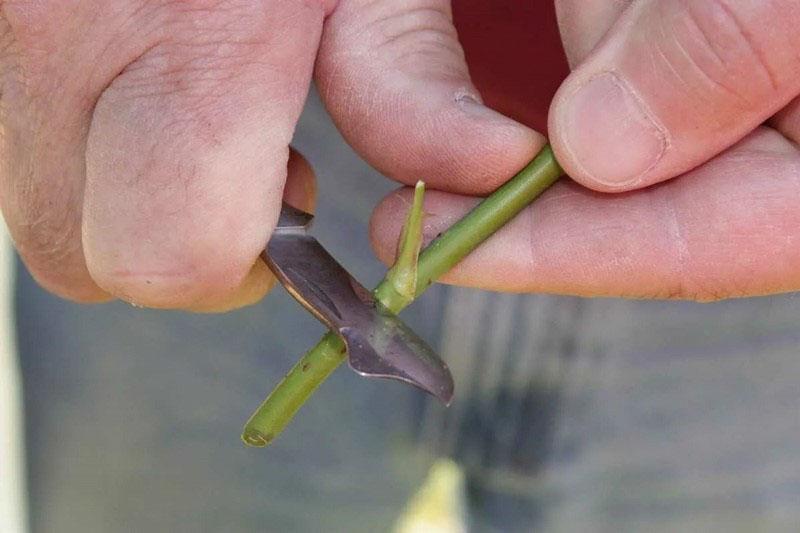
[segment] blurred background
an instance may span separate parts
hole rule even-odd
[[[279,287],[257,306],[220,316],[137,309],[121,303],[82,307],[52,297],[36,285],[5,245],[0,382],[0,530],[67,533],[149,531],[192,532],[567,531],[796,531],[800,520],[800,298],[794,295],[703,304],[500,294],[436,286],[403,314],[408,323],[442,353],[454,372],[457,398],[448,410],[401,384],[361,379],[343,367],[324,385],[287,430],[269,449],[247,449],[238,439],[244,421],[295,360],[323,333],[323,328]],[[345,146],[313,92],[296,134],[295,145],[316,168],[320,189],[315,234],[366,286],[376,283],[385,271],[368,249],[367,224],[372,206],[394,186],[364,164]]]

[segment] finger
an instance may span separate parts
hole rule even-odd
[[[551,139],[555,153],[568,174],[587,186],[607,192],[633,189],[674,177],[696,166],[729,147],[776,112],[800,92],[800,34],[795,30],[800,22],[800,4],[792,0],[761,2],[734,2],[727,0],[640,0],[629,7],[590,56],[568,78],[555,97],[549,119]]]
[[[503,291],[556,293],[586,296],[611,296],[690,299],[704,301],[737,296],[762,295],[800,289],[800,242],[797,238],[800,214],[796,208],[800,167],[799,151],[776,131],[762,127],[734,148],[681,178],[656,187],[613,196],[590,191],[574,183],[561,181],[444,277],[445,282]],[[388,197],[373,214],[372,241],[380,258],[390,262],[404,210],[403,192]],[[430,192],[426,199],[425,235],[434,236],[459,219],[477,200],[445,193]]]
[[[470,80],[463,53],[453,26],[449,0],[397,0],[378,2],[363,0],[341,0],[326,22],[316,70],[316,79],[327,108],[346,140],[379,171],[403,183],[412,184],[423,177],[431,187],[471,194],[490,192],[530,160],[543,143],[543,138],[532,130],[482,105],[480,96]]]
[[[276,222],[287,172],[288,146],[307,91],[324,13],[322,5],[300,1],[276,1],[250,3],[216,1],[212,9],[199,9],[192,3],[171,3],[158,42],[111,83],[99,100],[94,113],[87,146],[87,177],[83,221],[83,242],[88,268],[98,285],[118,297],[144,306],[172,308],[222,308],[235,297],[241,286],[254,283],[247,273],[262,280],[246,291],[251,295],[267,289],[266,272],[252,270]]]
[[[85,133],[80,126],[89,120],[88,114],[82,112],[70,99],[74,96],[65,94],[57,111],[47,102],[38,107],[45,112],[44,116],[25,117],[7,111],[3,119],[3,133],[0,137],[0,182],[2,189],[0,196],[3,214],[16,248],[34,279],[44,288],[62,297],[81,302],[101,302],[111,299],[109,295],[95,284],[86,268],[81,243],[80,231],[84,168],[83,147],[85,143]],[[12,99],[7,93],[4,98]]]
[[[205,301],[198,305],[191,308],[192,312],[209,313],[220,313],[255,304],[260,301],[275,284],[276,279],[260,256],[255,261],[244,280],[230,295],[226,295],[221,301]],[[307,212],[314,213],[316,198],[316,182],[312,168],[299,152],[291,148],[290,150],[285,187],[283,193],[283,200],[294,207]]]
[[[572,69],[587,57],[616,21],[627,6],[631,4],[634,0],[556,0],[555,5],[559,28],[565,53]]]
[[[93,282],[85,265],[80,234],[85,166],[85,142],[93,104],[103,88],[120,68],[140,54],[144,44],[141,34],[107,34],[105,27],[123,28],[135,6],[127,4],[114,11],[98,10],[89,3],[29,2],[6,2],[0,10],[0,121],[2,128],[0,139],[0,200],[6,222],[22,259],[35,279],[44,287],[65,298],[87,302],[108,300],[110,296]],[[79,35],[73,28],[83,28]]]

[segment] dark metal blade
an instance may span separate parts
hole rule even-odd
[[[400,380],[416,386],[449,404],[453,393],[453,381],[447,366],[430,347],[395,315],[374,299],[371,293],[356,281],[315,239],[306,233],[312,216],[284,205],[277,228],[265,249],[264,258],[271,270],[293,296],[327,326],[342,337],[347,347],[349,366],[362,375]]]

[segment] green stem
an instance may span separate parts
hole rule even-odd
[[[276,387],[248,421],[242,434],[242,440],[248,445],[260,447],[266,446],[270,442],[285,428],[298,410],[325,379],[345,360],[346,352],[344,342],[332,332],[327,332],[317,345],[304,355]]]
[[[481,202],[466,215],[433,241],[420,253],[417,271],[418,280],[416,292],[417,297],[439,277],[448,271],[491,235],[502,227],[558,179],[563,173],[548,145],[544,147],[537,157],[510,180]],[[246,423],[241,439],[251,446],[265,446],[279,434],[316,389],[346,358],[345,345],[338,336],[329,332],[289,372]],[[401,296],[385,277],[374,291],[376,299],[396,314],[410,302]]]

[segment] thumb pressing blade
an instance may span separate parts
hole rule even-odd
[[[412,384],[433,395],[448,405],[453,395],[454,384],[448,367],[431,348],[393,313],[384,307],[327,252],[316,239],[306,233],[314,216],[283,203],[277,226],[263,255],[268,266],[292,296],[343,339],[347,348],[349,366],[361,375],[399,380]]]

